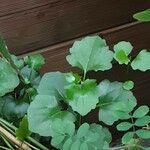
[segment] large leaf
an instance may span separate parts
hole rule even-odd
[[[6,60],[2,58],[0,58],[0,97],[6,94],[7,93],[12,92],[19,84],[19,79],[15,71],[14,70]]]
[[[100,149],[103,150],[103,148],[105,141],[105,132],[104,134],[103,129],[100,125],[94,124],[88,125],[90,124],[85,123],[81,125],[77,132],[77,133],[70,137],[65,141],[62,149],[65,150],[95,150],[95,149],[100,150]]]
[[[115,60],[120,64],[126,64],[127,65],[130,61],[130,60],[128,56],[131,52],[133,48],[133,47],[130,42],[122,41],[120,42],[115,45],[114,46],[114,52],[115,50],[114,56]]]
[[[57,119],[61,119],[62,121],[61,125],[63,125],[63,122],[68,121],[74,122],[75,120],[75,118],[73,114],[67,111],[62,111],[59,109],[57,101],[55,97],[46,95],[37,95],[33,101],[30,105],[28,110],[28,114],[29,128],[31,132],[37,133],[43,136],[48,136],[52,135],[52,125],[56,118]]]
[[[81,40],[82,41],[77,41],[75,42],[70,50],[70,55],[67,56],[67,60],[69,63],[70,64],[75,67],[79,67],[80,69],[84,70],[84,73],[91,70],[98,71],[98,70],[102,71],[110,69],[112,66],[111,62],[113,58],[113,52],[109,50],[109,49],[104,39],[103,39],[98,36],[94,36],[92,37],[87,37]]]
[[[55,96],[57,100],[61,100],[65,98],[65,94],[64,87],[65,86],[69,83],[66,81],[65,74],[64,74],[60,72],[50,72],[52,73],[47,73],[43,76],[41,80],[38,88],[38,92],[39,94],[43,94],[48,95]]]
[[[105,123],[109,125],[111,125],[120,118],[117,114],[121,111],[122,112],[127,112],[124,114],[131,112],[136,105],[136,100],[132,93],[132,92],[129,91],[124,89],[123,86],[124,85],[120,82],[111,82],[107,80],[105,80],[101,82],[98,87],[99,87],[99,96],[100,94],[99,101],[99,120],[104,122]]]
[[[150,52],[149,52],[146,50],[142,50],[136,57],[132,62],[131,65],[134,71],[135,70],[139,70],[143,71],[150,70]]]
[[[23,117],[26,114],[29,104],[25,103],[26,102],[21,102],[14,99],[14,98],[10,96],[6,96],[1,98],[0,99],[0,114],[2,117],[7,119],[11,121],[18,120],[18,119]]]
[[[150,9],[146,9],[148,10],[145,10],[141,12],[139,12],[133,15],[134,18],[141,22],[149,22],[150,20]]]
[[[61,149],[63,146],[65,140],[69,137],[73,136],[75,132],[75,124],[73,122],[65,120],[62,121],[61,119],[57,119],[53,122],[52,127],[52,136],[51,145],[52,145],[58,149]]]
[[[85,80],[83,83],[79,84],[76,84],[74,83],[66,87],[67,99],[69,99],[69,104],[72,108],[73,110],[77,112],[81,115],[83,116],[90,112],[91,110],[95,108],[97,103],[98,103],[98,99],[99,93],[97,88],[96,81],[94,80],[90,80],[89,79]]]

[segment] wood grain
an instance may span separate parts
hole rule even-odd
[[[141,24],[134,22],[136,23],[132,23],[117,27],[110,30],[106,30],[102,32],[98,33],[94,33],[96,34],[100,34],[107,42],[111,49],[112,49],[113,45],[119,41],[123,40],[125,41],[129,41],[133,44],[134,48],[133,53],[132,51],[132,56],[134,56],[141,50],[145,48],[146,49],[150,49],[150,45],[149,41],[150,37],[150,32],[148,32],[150,29],[150,24]],[[71,70],[70,65],[69,66],[65,58],[68,53],[69,53],[69,49],[72,45],[74,41],[73,39],[72,41],[70,41],[55,45],[55,46],[48,47],[38,52],[42,53],[45,56],[47,64],[46,62],[46,64],[42,71],[43,72],[51,70],[52,71],[60,70],[61,71],[66,71]]]
[[[150,7],[150,0],[133,0],[135,1],[127,0],[120,0],[122,1],[114,0],[108,0],[110,1],[102,0],[63,0],[59,1],[53,0],[37,0],[37,2],[34,0],[24,1],[26,0],[7,0],[5,1],[3,0],[0,7],[1,8],[0,27],[0,31],[5,38],[11,51],[17,54],[21,54],[36,50],[40,48],[46,47],[58,43],[79,37],[85,35],[120,25],[133,21],[132,15],[134,12]]]

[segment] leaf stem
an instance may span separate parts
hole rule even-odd
[[[86,78],[86,70],[84,70],[83,79],[84,82]]]

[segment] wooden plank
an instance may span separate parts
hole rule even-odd
[[[145,49],[150,49],[150,45],[149,41],[150,37],[150,32],[148,32],[150,29],[150,24],[143,24],[135,23],[131,23],[129,24],[114,28],[110,30],[104,31],[99,33],[101,36],[105,38],[108,44],[111,48],[112,50],[112,45],[113,45],[119,41],[123,40],[128,41],[129,41],[133,44],[134,48],[132,55],[133,56],[134,56],[142,49],[147,48]],[[42,71],[43,72],[50,70],[53,71],[59,70],[62,71],[67,71],[71,69],[67,62],[65,58],[68,53],[69,53],[69,49],[73,43],[75,41],[73,40],[71,41],[65,42],[54,46],[43,49],[40,51],[46,58],[47,63],[46,64]]]
[[[110,1],[102,0],[67,0],[62,0],[61,3],[51,5],[47,4],[46,0],[42,3],[40,0],[38,0],[38,4],[43,5],[41,6],[31,9],[29,6],[32,2],[35,3],[35,0],[31,1],[31,0],[26,4],[23,4],[26,10],[8,15],[6,16],[0,17],[0,30],[6,40],[11,51],[17,54],[20,54],[28,52],[51,45],[61,42],[79,37],[87,34],[92,33],[123,24],[132,21],[132,14],[140,10],[150,7],[150,0],[141,1],[143,0],[136,0],[132,1],[128,0],[120,0],[122,1],[114,0],[108,0]],[[18,9],[20,5],[19,0],[14,2],[19,4],[14,5],[14,9]],[[8,9],[13,9],[13,6],[11,7]],[[13,4],[13,0],[12,2],[9,4]],[[46,5],[43,6],[44,2]]]
[[[0,17],[3,16],[9,15],[15,13],[31,9],[42,6],[49,4],[49,5],[54,3],[57,4],[55,3],[62,1],[60,0],[1,0],[0,9]]]

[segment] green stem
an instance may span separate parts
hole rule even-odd
[[[4,136],[1,135],[2,138],[6,145],[12,150],[14,150],[14,149]]]
[[[39,148],[41,149],[39,150],[49,150],[49,149],[41,144],[31,137],[27,137],[28,141],[29,141],[33,144]],[[0,122],[4,124],[10,128],[11,129],[15,131],[17,128],[5,120],[1,118],[0,117]]]
[[[1,146],[0,145],[0,149],[7,150],[11,150],[11,149]]]
[[[85,81],[86,77],[86,71],[84,71],[83,77],[83,81]]]

